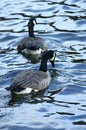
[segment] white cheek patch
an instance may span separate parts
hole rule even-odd
[[[54,61],[54,57],[53,56],[50,60],[50,61]]]
[[[35,22],[37,21],[33,20],[34,25],[37,23]]]
[[[50,61],[54,61],[56,55],[54,51],[53,56],[50,60]]]

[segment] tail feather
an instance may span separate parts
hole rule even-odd
[[[26,88],[18,87],[7,87],[5,88],[7,91],[16,92],[14,93],[19,92],[25,89]]]

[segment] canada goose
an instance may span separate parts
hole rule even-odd
[[[50,61],[53,67],[54,67],[54,63],[56,54],[55,51],[51,50],[47,51],[45,51],[42,57],[42,58],[39,70],[38,71],[36,70],[37,71],[33,70],[34,71],[30,70],[25,70],[19,73],[13,80],[9,88],[8,86],[6,89],[11,91],[13,93],[20,94],[31,93],[32,90],[36,92],[44,89],[48,86],[49,86],[51,80],[51,76],[50,76],[48,71],[47,73],[47,64],[48,60]]]
[[[33,17],[31,17],[28,23],[28,30],[29,36],[22,39],[19,44],[17,50],[18,48],[18,52],[23,54],[24,56],[28,58],[30,55],[30,54],[35,55],[37,54],[41,56],[41,52],[47,50],[47,45],[46,47],[45,42],[42,38],[38,37],[35,37],[34,32],[34,26],[36,22],[36,19]]]

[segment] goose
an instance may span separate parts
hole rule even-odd
[[[19,94],[24,94],[29,93],[29,95],[32,91],[37,92],[41,90],[43,90],[49,86],[51,79],[51,77],[48,71],[47,70],[47,65],[48,59],[51,63],[53,68],[55,66],[54,62],[55,60],[56,54],[54,50],[47,50],[49,51],[45,51],[42,57],[40,65],[39,70],[24,70],[21,72],[15,77],[14,78],[12,81],[11,85],[10,86],[6,88],[6,90],[10,90],[12,93]]]
[[[29,36],[26,37],[22,39],[18,45],[17,49],[19,53],[21,53],[26,57],[28,58],[29,57],[32,55],[35,55],[33,56],[38,55],[41,57],[41,53],[47,50],[47,45],[45,43],[44,39],[43,39],[40,37],[36,37],[34,34],[34,26],[37,22],[36,23],[36,18],[35,17],[31,17],[28,23],[28,30]]]

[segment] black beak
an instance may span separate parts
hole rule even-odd
[[[53,68],[54,66],[55,68],[54,60],[52,61],[50,61]]]

